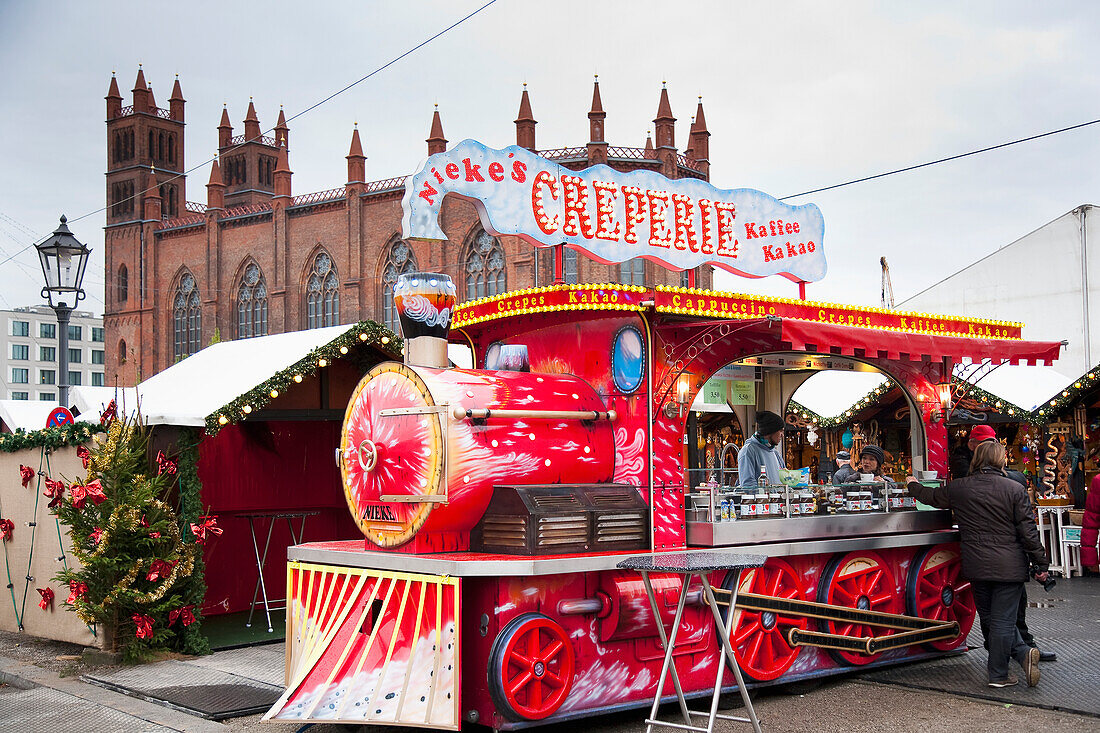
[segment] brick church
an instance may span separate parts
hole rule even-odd
[[[482,229],[474,206],[461,200],[446,200],[440,223],[448,238],[447,247],[402,241],[400,223],[405,177],[369,181],[358,129],[351,130],[346,182],[331,190],[295,195],[289,158],[291,135],[281,110],[272,136],[265,135],[251,100],[243,124],[243,134],[235,134],[227,109],[219,122],[219,156],[211,165],[204,203],[188,202],[185,157],[185,100],[177,78],[166,108],[159,108],[140,68],[128,107],[113,75],[107,92],[107,191],[105,327],[107,384],[133,385],[205,346],[212,338],[235,339],[372,319],[398,330],[391,291],[400,273],[421,270],[448,273],[455,281],[460,301],[554,282],[553,249],[538,249],[514,236],[493,237]],[[583,146],[537,151],[536,126],[528,93],[524,88],[515,125],[517,144],[576,171],[602,162],[618,170],[649,169],[673,179],[688,177],[709,180],[708,137],[701,100],[692,123],[686,151],[676,150],[675,123],[666,91],[661,89],[654,126],[656,145],[648,138],[644,148],[612,147],[604,138],[605,117],[596,80],[589,113],[589,141]],[[680,273],[641,259],[607,266],[564,248],[565,282],[612,282],[641,285],[711,286],[711,267]],[[447,150],[440,113],[435,110],[426,142],[428,155]]]

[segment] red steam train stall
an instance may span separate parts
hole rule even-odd
[[[348,406],[338,455],[347,503],[366,540],[304,544],[289,549],[286,692],[264,719],[368,723],[458,729],[464,721],[509,730],[649,704],[654,696],[664,654],[657,627],[672,623],[681,577],[653,575],[657,619],[638,574],[615,569],[625,555],[742,546],[770,558],[762,569],[742,573],[729,636],[750,686],[788,682],[963,650],[976,613],[968,582],[959,577],[957,538],[947,511],[918,511],[903,491],[869,486],[854,499],[830,486],[790,485],[729,490],[729,496],[690,495],[685,480],[687,407],[712,374],[730,364],[756,364],[755,407],[782,413],[798,384],[836,359],[881,372],[902,389],[910,408],[912,469],[948,472],[940,385],[950,385],[952,364],[967,359],[1034,363],[1056,359],[1060,344],[1022,341],[1019,324],[673,288],[608,285],[556,285],[476,300],[455,308],[454,287],[444,275],[405,274],[394,293],[406,341],[404,363],[382,363],[365,374]],[[824,276],[823,219],[815,206],[791,207],[750,189],[723,191],[697,180],[675,181],[644,171],[566,170],[520,147],[495,150],[469,140],[433,158],[407,183],[405,236],[442,240],[435,220],[444,194],[463,196],[478,205],[484,227],[495,234],[519,234],[539,246],[573,246],[606,263],[644,256],[681,271],[709,263],[748,276],[781,274],[801,284]],[[686,696],[711,694],[722,646],[701,594],[689,587],[674,664]],[[470,346],[475,368],[450,366],[447,343]],[[728,669],[722,685],[735,688]]]

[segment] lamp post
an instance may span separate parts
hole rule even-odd
[[[59,363],[58,388],[60,406],[68,407],[68,327],[72,311],[85,296],[81,286],[90,250],[87,246],[78,241],[68,228],[66,216],[61,215],[59,226],[48,239],[36,245],[46,285],[41,292],[57,315]]]

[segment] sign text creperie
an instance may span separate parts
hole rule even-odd
[[[822,242],[824,224],[819,210],[814,205],[790,206],[752,189],[720,190],[699,179],[672,180],[648,170],[621,172],[604,165],[574,172],[518,146],[496,151],[469,139],[449,151],[431,156],[420,171],[407,180],[403,206],[403,233],[406,238],[437,240],[447,239],[437,223],[444,196],[451,193],[474,202],[485,228],[493,234],[515,234],[541,247],[567,243],[608,264],[642,256],[675,269],[690,269],[709,262],[737,274],[756,276],[782,274],[796,281],[818,281],[827,271]]]

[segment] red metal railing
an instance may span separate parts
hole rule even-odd
[[[278,142],[276,138],[269,136],[262,136],[259,138],[247,138],[244,134],[232,137],[229,141],[229,146],[234,146],[243,144],[247,142],[251,142],[255,141],[267,146],[278,147]]]
[[[655,151],[642,148],[620,147],[609,147],[607,153],[609,159],[624,160],[656,160],[656,155]]]
[[[135,109],[133,105],[129,105],[121,108],[118,118],[132,115],[135,113]],[[155,114],[158,118],[165,119],[171,119],[171,115],[170,110],[159,108],[155,108]]]
[[[564,160],[587,159],[587,147],[569,147],[567,148],[562,148],[539,151],[537,154],[549,160]]]
[[[245,205],[232,208],[225,210],[222,219],[238,217],[267,212],[272,210],[272,204],[269,202],[260,202],[255,204]]]
[[[378,193],[383,191],[387,191],[404,187],[409,176],[403,176],[367,183],[365,189],[365,193]]]
[[[291,206],[299,206],[323,203],[325,202],[341,200],[346,197],[346,191],[345,187],[341,187],[333,189],[296,196],[291,201]]]
[[[200,225],[205,223],[206,219],[205,215],[195,214],[192,214],[168,219],[163,219],[158,231],[162,230],[182,227],[194,225]]]

